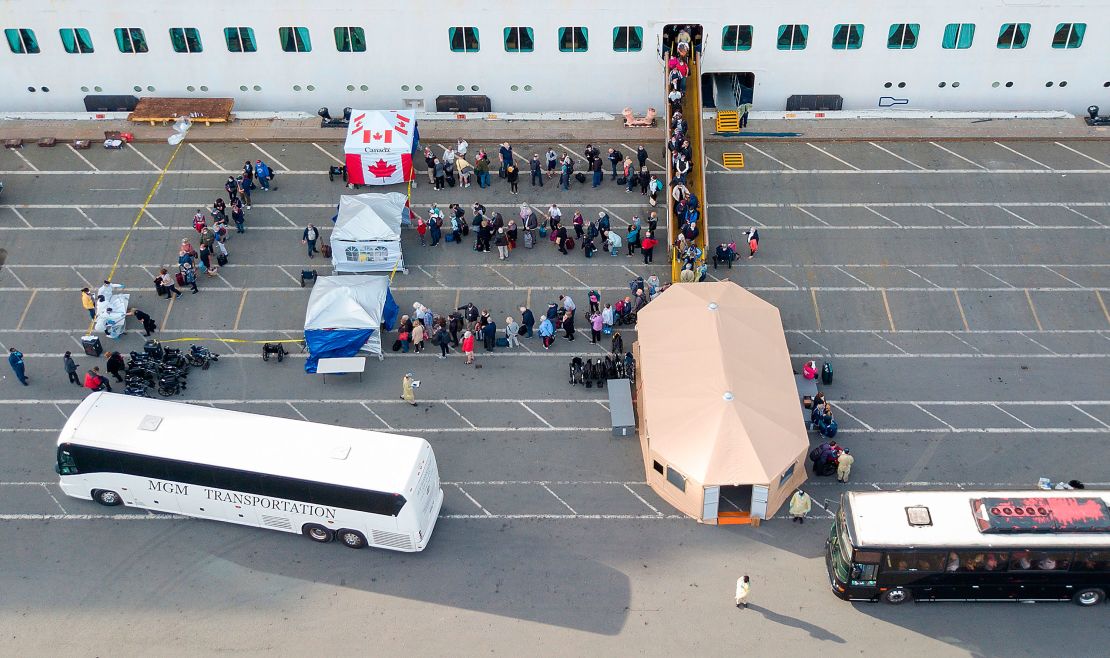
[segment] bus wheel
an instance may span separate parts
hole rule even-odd
[[[1096,588],[1089,588],[1077,592],[1073,597],[1073,602],[1080,606],[1087,607],[1094,606],[1101,603],[1105,600],[1106,595],[1103,590]]]
[[[367,541],[363,534],[355,530],[345,529],[341,529],[336,532],[337,537],[341,543],[350,548],[359,549],[366,547]]]
[[[325,527],[315,524],[306,524],[302,529],[302,534],[314,541],[321,543],[327,543],[333,540],[333,532]]]
[[[911,600],[911,596],[909,592],[902,588],[893,588],[883,593],[882,598],[887,604],[898,605],[910,600]]]
[[[91,495],[95,501],[106,506],[118,506],[123,502],[118,493],[108,490],[94,490]]]

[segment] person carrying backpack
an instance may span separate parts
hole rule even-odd
[[[600,293],[596,290],[591,290],[588,294],[589,307],[591,312],[600,312],[600,305],[601,297]]]
[[[608,158],[610,162],[612,171],[612,176],[611,180],[616,180],[618,177],[618,166],[623,162],[624,158],[623,154],[620,151],[613,148],[608,148]]]

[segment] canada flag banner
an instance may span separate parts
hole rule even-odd
[[[345,161],[349,183],[359,185],[386,185],[411,181],[414,173],[411,154],[405,153],[361,154],[353,154],[348,153]]]
[[[408,111],[383,111],[359,110],[352,113],[344,148],[348,182],[359,185],[388,185],[413,180],[412,152],[416,130],[415,115]]]

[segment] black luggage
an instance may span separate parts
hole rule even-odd
[[[81,342],[86,355],[92,357],[98,357],[104,352],[99,337],[91,335],[81,337]]]
[[[622,176],[621,176],[616,179],[617,184],[620,185],[626,185],[628,181],[626,177]]]
[[[402,341],[398,339],[396,339],[393,344],[392,347],[392,351],[396,352],[401,350],[402,345]]]
[[[826,385],[830,385],[833,380],[833,369],[830,363],[827,360],[823,365],[821,374],[821,378],[822,384]]]
[[[580,184],[584,184],[585,183],[587,179],[584,173],[579,172],[575,174],[575,178]]]
[[[228,261],[228,257],[222,253],[217,255],[217,260],[218,266],[223,266],[227,265]]]

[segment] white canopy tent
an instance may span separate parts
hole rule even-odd
[[[400,242],[402,224],[412,224],[406,196],[400,193],[368,194],[342,196],[330,240],[332,251],[332,263],[337,273],[393,272],[396,268],[406,272]]]
[[[358,353],[367,353],[382,356],[380,330],[382,325],[392,329],[399,310],[390,295],[388,277],[361,276],[317,277],[308,302],[305,318],[305,339],[311,356],[305,370],[314,373],[316,361],[320,358],[343,356],[353,356]]]

